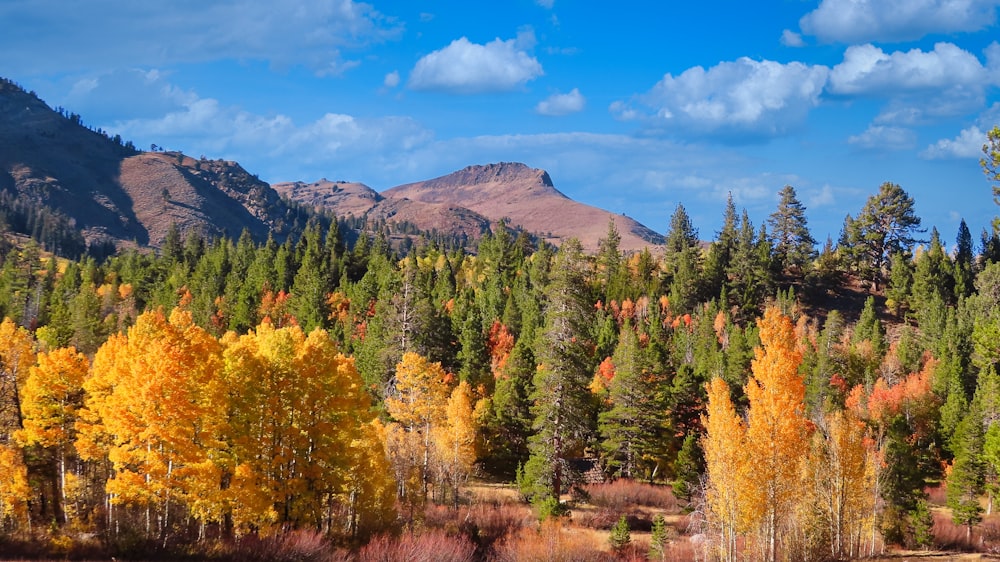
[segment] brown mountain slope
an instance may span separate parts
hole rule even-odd
[[[335,210],[338,216],[352,215],[359,217],[364,215],[383,199],[376,191],[364,184],[340,181],[332,182],[324,178],[316,182],[310,183],[300,182],[284,182],[271,185],[281,196],[309,206]]]
[[[376,221],[383,220],[389,223],[408,223],[423,231],[436,231],[453,235],[465,235],[475,239],[489,228],[491,220],[466,208],[442,202],[428,202],[416,201],[405,198],[386,198],[364,184],[347,182],[333,182],[323,179],[314,183],[292,182],[273,184],[274,189],[283,196],[303,204],[330,210],[339,216],[367,217]]]
[[[465,207],[494,221],[504,218],[530,232],[536,233],[555,243],[570,237],[578,238],[587,250],[596,250],[600,239],[605,236],[609,220],[613,219],[621,236],[621,248],[625,250],[638,250],[644,247],[663,244],[663,237],[630,218],[580,203],[568,198],[554,187],[547,172],[518,163],[500,163],[495,164],[471,166],[451,174],[430,180],[397,186],[381,193],[388,199],[406,198],[411,200]]]
[[[0,189],[12,191],[38,205],[44,205],[69,217],[89,240],[109,238],[119,244],[160,245],[171,223],[176,223],[183,229],[197,229],[208,235],[226,234],[236,237],[245,227],[260,240],[271,230],[280,238],[287,229],[286,221],[292,212],[271,187],[248,173],[234,162],[196,160],[179,153],[143,153],[127,147],[81,125],[79,117],[54,111],[38,98],[8,81],[0,79]]]

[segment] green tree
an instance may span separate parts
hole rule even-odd
[[[870,196],[856,218],[845,220],[842,248],[849,254],[849,262],[860,277],[872,284],[873,290],[878,291],[886,272],[891,256],[896,253],[908,252],[917,239],[913,236],[920,232],[921,219],[915,214],[913,199],[897,184],[886,182],[881,185],[878,193]]]
[[[631,543],[631,538],[629,526],[626,518],[623,514],[610,531],[609,542],[612,550],[619,553],[623,552]]]
[[[979,161],[984,173],[990,181],[995,182],[992,188],[993,196],[996,204],[1000,205],[1000,126],[994,126],[991,130],[987,132],[987,142],[983,145],[982,150],[984,157]],[[994,234],[1000,232],[1000,218],[994,218],[993,225]]]
[[[546,292],[545,323],[539,335],[538,355],[539,367],[534,378],[533,408],[535,434],[529,441],[530,458],[525,467],[526,476],[533,486],[532,493],[537,500],[552,498],[558,503],[560,495],[574,483],[566,461],[574,452],[580,450],[593,431],[593,405],[587,388],[594,367],[588,343],[583,339],[589,330],[593,308],[587,290],[586,262],[579,241],[570,240],[563,243],[555,259],[551,273],[551,281]]]
[[[777,209],[768,219],[771,240],[775,259],[782,272],[796,272],[801,274],[805,268],[816,254],[815,241],[809,231],[805,215],[805,206],[798,200],[794,187],[787,185],[780,191],[780,201]]]
[[[952,446],[955,456],[947,483],[947,505],[951,509],[953,523],[966,526],[966,542],[970,542],[972,529],[982,518],[983,510],[979,500],[985,489],[986,466],[983,457],[984,438],[982,418],[978,405],[974,401],[972,407],[956,430]]]

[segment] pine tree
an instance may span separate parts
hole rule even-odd
[[[872,283],[873,289],[878,292],[891,257],[895,253],[908,252],[916,240],[913,236],[920,232],[921,219],[914,213],[914,200],[900,186],[887,182],[881,185],[878,193],[869,197],[864,206],[855,219],[845,221],[843,236],[845,241],[838,246],[851,251],[850,262],[861,277]]]
[[[777,210],[769,216],[770,237],[774,251],[774,256],[781,271],[801,273],[816,254],[815,247],[816,243],[808,229],[805,214],[805,207],[797,198],[795,190],[792,186],[786,185],[780,192],[780,200]]]
[[[609,536],[609,543],[613,551],[620,553],[624,551],[631,543],[631,536],[628,521],[623,514],[611,529]]]
[[[560,497],[573,483],[566,461],[575,447],[579,447],[592,433],[592,414],[593,408],[587,386],[593,372],[593,360],[584,337],[588,333],[593,308],[587,290],[586,262],[579,241],[570,240],[563,243],[554,262],[546,295],[545,322],[539,336],[538,355],[539,367],[535,375],[532,413],[534,434],[529,442],[531,456],[524,469],[533,486],[533,494],[538,501],[550,498],[558,503]]]
[[[955,456],[947,483],[947,505],[951,509],[953,523],[966,526],[966,543],[971,540],[972,528],[981,521],[983,512],[979,499],[985,491],[986,466],[983,459],[984,437],[982,419],[978,404],[974,403],[956,431],[952,446]]]

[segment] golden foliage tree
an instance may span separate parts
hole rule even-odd
[[[434,430],[446,422],[450,378],[439,363],[433,363],[417,353],[406,352],[397,366],[394,384],[387,394],[384,406],[395,422],[389,427],[390,439],[393,443],[393,463],[396,471],[400,497],[412,501],[420,501],[427,496],[431,477],[432,456],[435,452],[432,441]]]
[[[83,354],[71,347],[40,353],[37,358],[37,365],[32,366],[24,386],[22,402],[23,427],[15,436],[24,446],[38,446],[54,465],[53,478],[51,484],[54,513],[57,521],[65,523],[69,517],[66,507],[69,500],[75,500],[75,494],[67,491],[73,491],[80,472],[68,466],[75,458],[73,444],[76,438],[76,422],[83,399],[83,384],[89,369],[89,362]]]
[[[475,444],[476,436],[476,425],[474,417],[473,397],[471,386],[463,380],[452,392],[445,409],[446,417],[444,423],[435,430],[434,440],[439,460],[440,483],[449,483],[453,501],[457,509],[459,497],[459,488],[467,480],[476,458]]]
[[[21,408],[23,387],[31,366],[34,362],[34,343],[30,334],[8,318],[0,322],[0,523],[8,522],[16,526],[30,526],[28,503],[30,495],[26,468],[22,451],[14,441],[14,433],[23,427]]]
[[[372,419],[369,400],[352,360],[340,354],[327,333],[317,328],[307,335],[295,324],[276,329],[267,319],[244,337],[231,334],[224,337],[225,382],[229,393],[230,412],[229,421],[230,440],[225,464],[233,479],[227,495],[235,525],[241,529],[266,528],[274,524],[304,526],[355,533],[361,525],[385,518],[391,509],[391,496],[387,499],[385,491],[393,488],[386,478],[385,451],[380,432],[368,433]],[[367,470],[378,471],[374,474],[362,474]]]
[[[113,471],[105,486],[111,504],[134,506],[144,509],[146,531],[149,536],[155,531],[164,538],[184,507],[199,520],[215,520],[221,515],[220,474],[216,461],[222,446],[219,437],[225,433],[219,344],[212,336],[194,324],[188,312],[176,310],[168,318],[160,310],[142,314],[124,338],[113,338],[98,350],[93,365],[108,369],[85,383],[85,388],[95,390],[87,399],[80,426],[82,435],[78,449],[84,458],[99,460],[105,450]]]
[[[707,478],[707,487],[705,495],[708,522],[721,540],[719,544],[719,556],[728,562],[735,562],[738,558],[738,536],[742,532],[740,496],[743,483],[739,477],[745,474],[744,467],[746,460],[743,448],[745,429],[741,419],[737,414],[731,399],[729,385],[717,376],[708,385],[708,404],[702,420],[706,433],[702,443],[704,452]]]
[[[810,425],[805,416],[805,384],[798,370],[802,355],[797,343],[792,322],[775,307],[769,307],[759,322],[761,346],[755,349],[755,358],[752,362],[752,376],[745,386],[748,403],[745,449],[746,463],[744,467],[745,479],[740,501],[747,524],[756,530],[764,560],[776,561],[781,526],[800,492],[803,462],[806,454]]]

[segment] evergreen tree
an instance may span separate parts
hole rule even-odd
[[[915,214],[913,199],[898,185],[887,182],[881,185],[878,193],[870,196],[856,218],[849,217],[845,221],[840,247],[849,253],[849,262],[861,278],[872,283],[873,290],[878,291],[893,254],[909,252],[912,246],[917,240],[913,236],[920,232],[921,219]]]
[[[982,518],[983,510],[979,500],[985,489],[986,466],[983,460],[984,435],[981,415],[978,404],[974,403],[956,430],[952,446],[955,456],[947,483],[947,505],[951,509],[953,523],[966,526],[966,543],[971,540],[972,529]]]
[[[805,268],[816,254],[815,247],[816,242],[812,237],[807,226],[804,206],[797,198],[795,190],[792,186],[786,185],[780,192],[780,201],[777,209],[768,219],[772,245],[774,249],[774,257],[781,272],[795,272],[801,274]]]
[[[531,456],[525,467],[526,476],[533,485],[532,493],[537,500],[551,498],[558,503],[560,495],[574,484],[566,461],[593,432],[593,407],[587,388],[593,369],[588,343],[582,339],[588,331],[593,308],[587,293],[586,265],[579,242],[570,239],[562,245],[553,264],[545,309],[545,324],[539,336],[538,356],[539,367],[534,379],[533,408],[535,434],[529,441]]]

